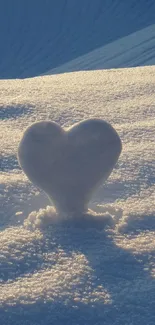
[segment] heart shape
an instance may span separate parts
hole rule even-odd
[[[122,149],[121,141],[118,134],[111,125],[103,120],[97,119],[88,119],[74,125],[66,131],[55,122],[47,121],[36,122],[26,129],[19,145],[18,150],[18,159],[21,167],[29,179],[31,181],[46,193],[52,200],[58,212],[72,215],[86,212],[89,200],[90,200],[95,189],[107,179],[117,161]]]

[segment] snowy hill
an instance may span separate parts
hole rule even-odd
[[[119,39],[109,44],[95,50],[89,53],[79,57],[63,65],[53,69],[44,74],[55,74],[83,70],[95,70],[117,68],[133,67],[140,66],[144,66],[155,65],[155,24],[146,28],[134,33],[130,35]]]
[[[0,317],[2,325],[65,325],[100,325],[104,324],[111,325],[153,325],[155,321],[154,305],[155,301],[155,169],[154,159],[155,155],[154,137],[155,129],[154,87],[155,81],[155,67],[143,67],[139,68],[81,72],[21,80],[0,80],[1,95],[0,126],[1,133],[0,160],[1,171],[0,178],[0,221],[1,225],[0,242]],[[86,220],[81,220],[78,226],[69,219],[62,222],[54,211],[45,195],[30,183],[19,167],[16,156],[18,144],[25,128],[33,122],[45,119],[49,119],[59,123],[64,128],[91,116],[104,119],[112,124],[120,136],[123,144],[123,149],[117,165],[106,183],[96,192],[90,205],[93,210]]]
[[[32,0],[0,0],[0,80],[0,95],[0,324],[7,325],[155,325],[155,319],[155,144],[155,99],[154,95],[155,73],[155,0],[135,0]],[[31,183],[21,169],[17,160],[17,149],[25,128],[37,121],[48,120],[56,122],[65,129],[76,123],[89,118],[104,119],[112,125],[119,135],[122,143],[122,152],[108,180],[100,186],[93,196],[89,205],[89,213],[77,219],[63,213],[63,207],[57,215],[46,194]],[[39,158],[47,161],[47,156],[41,152],[39,143]],[[57,154],[62,155],[61,146]],[[72,185],[75,180],[72,173]],[[60,182],[64,178],[58,175]],[[36,165],[40,162],[36,157]]]
[[[42,74],[97,49],[102,47],[102,57],[100,49],[97,54],[97,58],[93,56],[93,64],[91,59],[91,63],[88,68],[88,63],[82,64],[78,66],[76,62],[75,70],[85,69],[96,69],[107,67],[123,67],[154,64],[154,59],[155,37],[154,30],[145,29],[155,24],[155,4],[154,0],[132,0],[128,1],[120,0],[97,0],[93,1],[85,0],[49,0],[45,1],[41,0],[13,0],[0,0],[0,42],[1,46],[0,55],[0,79],[30,77]],[[124,59],[124,52],[128,52],[134,59],[129,61],[128,56]],[[129,39],[125,37],[133,34],[138,36],[132,36]],[[139,59],[137,58],[137,47]],[[132,37],[135,39],[133,44]],[[108,57],[110,61],[107,63]],[[142,56],[139,55],[142,51]],[[72,69],[74,70],[73,64]]]

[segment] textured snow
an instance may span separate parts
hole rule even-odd
[[[67,0],[25,1],[0,0],[0,79],[7,79],[0,82],[0,272],[0,324],[5,325],[105,325],[155,325],[155,147],[154,143],[155,127],[155,99],[154,95],[155,75],[155,67],[146,67],[155,64],[155,0],[128,1],[120,0]],[[88,213],[77,219],[67,216],[64,221],[61,214],[56,212],[43,192],[30,183],[19,167],[17,159],[17,147],[26,127],[37,121],[51,119],[66,129],[75,123],[91,117],[103,119],[111,123],[121,137],[123,148],[120,158],[107,182],[98,189],[90,202]],[[6,80],[10,78],[23,78],[41,75],[45,76],[24,80]],[[81,70],[97,70],[70,73],[55,75],[64,72],[72,72]],[[109,68],[124,68],[128,69],[100,70]],[[145,67],[129,68],[144,65]]]
[[[0,81],[1,94],[0,101],[0,128],[1,132],[0,161],[1,170],[0,179],[0,222],[1,226],[0,241],[0,315],[2,324],[9,325],[78,324],[109,324],[144,324],[153,325],[155,321],[154,305],[155,301],[155,152],[154,140],[155,128],[155,108],[154,99],[155,67],[142,67],[125,69],[81,72],[41,77],[24,80],[8,80]],[[83,220],[76,222],[69,218],[64,220],[57,214],[44,194],[31,184],[21,170],[17,162],[17,148],[25,128],[32,123],[44,119],[50,119],[66,127],[89,117],[95,117],[104,119],[112,124],[120,136],[123,144],[123,150],[118,162],[107,182],[96,192],[89,206],[90,210]]]

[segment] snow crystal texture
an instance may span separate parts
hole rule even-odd
[[[43,325],[60,324],[119,325],[129,324],[142,325],[153,325],[155,321],[154,305],[155,301],[155,166],[154,158],[155,154],[154,138],[155,130],[155,108],[154,99],[155,67],[144,67],[140,68],[87,72],[79,72],[61,75],[41,77],[24,80],[0,81],[1,93],[0,103],[2,107],[0,125],[1,132],[0,161],[1,170],[0,179],[0,223],[1,227],[0,240],[0,315],[1,323],[5,325]],[[68,219],[62,220],[51,205],[44,193],[30,183],[20,168],[17,161],[17,149],[24,130],[27,126],[37,121],[48,119],[56,122],[64,128],[89,117],[103,119],[112,124],[120,136],[123,146],[119,160],[107,182],[97,190],[90,203],[88,214],[78,222]]]

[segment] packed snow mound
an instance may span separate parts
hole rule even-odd
[[[31,231],[39,229],[40,230],[50,229],[50,227],[60,227],[76,229],[86,229],[84,230],[92,229],[101,231],[107,228],[114,228],[115,225],[118,224],[118,220],[122,214],[120,209],[111,207],[111,206],[106,205],[98,208],[98,211],[94,211],[90,209],[85,213],[79,213],[76,217],[72,215],[66,215],[65,218],[63,213],[58,213],[53,206],[47,206],[46,208],[42,208],[37,211],[33,211],[28,215],[23,224],[25,229],[31,230]],[[124,221],[123,224],[124,227]],[[119,228],[122,229],[122,227]]]
[[[1,46],[0,57],[0,79],[31,77],[42,74],[63,64],[105,45],[155,24],[155,4],[154,0],[147,1],[143,0],[139,1],[135,0],[128,1],[118,0],[99,0],[93,1],[73,0],[50,0],[44,1],[40,0],[36,1],[0,0],[0,42]],[[148,43],[147,51],[152,53],[152,43]],[[141,52],[145,59],[143,44],[141,44]],[[136,66],[142,63],[137,61]],[[149,62],[143,59],[144,63]]]

